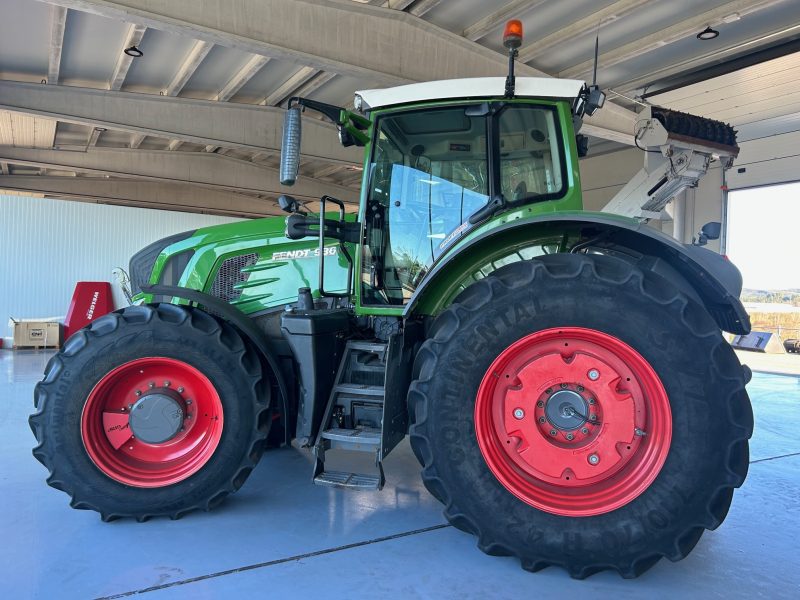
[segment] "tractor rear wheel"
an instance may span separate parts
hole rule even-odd
[[[520,557],[523,568],[534,571],[550,565],[560,565],[580,579],[604,569],[614,569],[626,578],[638,576],[664,556],[674,561],[686,557],[706,529],[715,529],[727,515],[733,489],[743,483],[748,469],[748,442],[753,424],[744,371],[706,310],[662,278],[609,256],[560,254],[508,265],[466,289],[435,322],[418,355],[409,400],[412,415],[411,444],[423,467],[423,480],[430,491],[446,505],[445,515],[454,526],[477,535],[483,552]]]
[[[38,442],[33,455],[49,469],[48,484],[69,494],[73,508],[96,510],[105,521],[127,516],[141,520],[160,515],[176,518],[195,509],[208,510],[242,485],[261,455],[269,426],[269,387],[256,352],[232,326],[201,310],[168,304],[133,306],[101,318],[71,337],[47,365],[44,378],[35,388],[34,401],[37,411],[28,419]]]

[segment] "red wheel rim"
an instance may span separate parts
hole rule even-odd
[[[609,512],[627,504],[647,489],[659,473],[669,452],[672,428],[670,405],[665,389],[653,368],[637,351],[615,337],[592,329],[571,327],[544,330],[526,336],[505,349],[490,366],[479,387],[474,414],[476,433],[481,452],[490,470],[502,485],[521,500],[538,509],[561,516],[592,516]]]
[[[186,479],[203,467],[214,453],[221,438],[223,426],[223,410],[219,395],[209,379],[193,366],[176,359],[160,357],[148,357],[134,360],[119,366],[102,377],[89,394],[81,415],[81,433],[84,446],[92,461],[104,474],[121,483],[136,487],[150,488],[167,486]],[[169,406],[180,412],[171,412],[172,421],[178,429],[166,440],[157,443],[144,441],[136,436],[130,415],[135,408],[147,408],[143,403],[154,399],[156,395],[168,399]]]

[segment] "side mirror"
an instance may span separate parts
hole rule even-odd
[[[703,235],[709,240],[715,240],[720,238],[721,232],[721,222],[709,222],[704,225],[701,229],[701,235]]]
[[[280,176],[280,184],[288,186],[294,185],[298,174],[300,158],[301,136],[301,106],[296,106],[287,110],[284,123],[283,136],[281,151]]]
[[[721,222],[709,222],[702,226],[694,245],[703,246],[707,244],[709,240],[715,240],[720,238],[721,232]]]
[[[285,212],[290,213],[300,213],[300,206],[296,199],[289,195],[281,195],[278,199],[278,203],[280,208]]]
[[[586,103],[586,108],[585,110],[587,115],[592,116],[596,110],[602,108],[606,99],[606,96],[604,92],[600,90],[598,86],[591,86]]]

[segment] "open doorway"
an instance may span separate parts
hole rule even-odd
[[[743,276],[742,300],[751,318],[754,330],[777,332],[784,338],[800,338],[800,182],[754,187],[729,192],[727,201],[726,254],[741,271]]]

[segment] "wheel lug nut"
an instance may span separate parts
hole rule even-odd
[[[578,392],[582,392],[584,391],[584,387],[581,385],[577,385],[576,387],[576,391]]]
[[[181,386],[182,387],[178,387],[177,390],[178,393],[182,393],[184,392],[184,388]]]
[[[129,410],[132,410],[133,406],[133,404],[129,404],[128,407]]]
[[[600,372],[596,369],[592,369],[588,371],[587,375],[590,380],[595,381],[600,377]]]
[[[141,396],[142,392],[140,390],[136,390],[135,393],[136,397]]]
[[[523,409],[519,408],[517,408],[513,410],[513,417],[519,420],[523,419],[525,414]]]
[[[186,403],[187,405],[191,405],[192,404],[192,400],[188,399],[187,398]]]
[[[591,398],[587,400],[590,405],[594,405],[595,404],[595,400],[594,398]]]
[[[568,433],[567,435],[566,433],[566,439],[570,441],[572,441],[574,439],[574,435],[572,433]]]
[[[536,405],[538,408],[542,408],[544,405],[543,401],[538,401]]]
[[[550,435],[552,436],[556,436],[557,435],[557,431],[555,429],[551,429],[550,431]]]
[[[600,461],[600,457],[596,454],[590,454],[587,459],[590,464],[593,465],[597,465]]]
[[[597,418],[598,417],[594,414],[590,414],[589,417],[589,418],[591,421],[595,421]]]
[[[170,381],[164,381],[164,387],[170,387],[171,383]]]
[[[545,391],[546,394],[551,394],[553,390],[551,389],[553,388],[547,388]]]
[[[567,389],[568,385],[569,384],[563,383],[561,383],[560,386],[561,389]]]
[[[636,436],[642,437],[647,435],[647,433],[643,430],[639,428],[635,428],[635,430],[634,432]]]
[[[585,435],[589,433],[589,432],[588,428],[584,427],[581,429],[581,433]]]
[[[546,419],[542,416],[543,417],[539,417],[539,421],[540,423],[544,423]]]
[[[155,383],[153,382],[149,382],[148,385],[148,387],[152,389],[153,388],[155,387]]]

